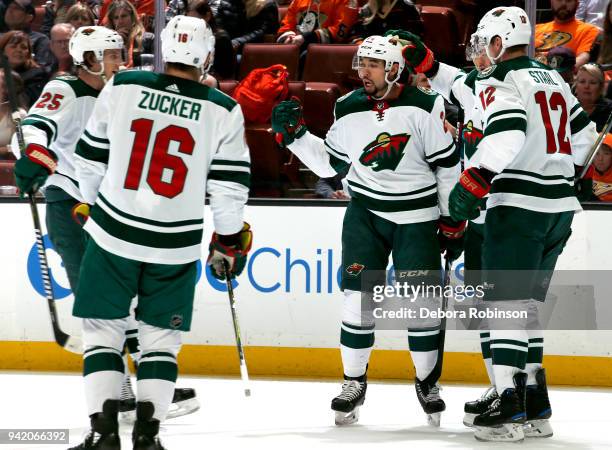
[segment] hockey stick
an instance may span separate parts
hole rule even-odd
[[[435,365],[431,372],[423,381],[432,386],[441,378],[444,353],[446,322],[446,318],[444,314],[440,323],[440,328],[438,342],[438,352]],[[452,262],[447,258],[445,258],[444,277],[444,281],[442,291],[442,300],[441,311],[446,312],[448,304],[448,299],[446,295],[444,295],[446,288],[450,283],[450,278]]]
[[[33,194],[29,193],[28,196],[34,227],[37,251],[45,294],[50,314],[53,332],[56,343],[68,351],[75,353],[83,353],[81,338],[68,335],[60,328],[49,271],[49,268],[41,228],[37,205]],[[12,75],[12,70],[4,52],[0,57],[2,60],[2,67],[9,99],[9,103],[12,113],[12,118],[15,124],[18,143],[21,152],[25,151],[25,142],[20,118]]]
[[[592,146],[587,159],[579,176],[578,179],[582,179],[584,177],[588,170],[597,153],[603,144],[605,138],[612,128],[612,112],[608,118],[606,123],[593,146]]]
[[[235,300],[228,261],[223,261],[230,306],[232,316],[234,333],[235,337],[237,350],[239,359],[241,378],[244,384],[244,392],[246,397],[250,397],[251,393],[249,386],[249,379],[247,367],[243,349],[235,304]]]

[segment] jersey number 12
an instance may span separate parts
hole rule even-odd
[[[172,199],[183,191],[188,170],[187,166],[180,156],[172,155],[167,152],[172,141],[179,143],[178,150],[181,154],[192,155],[196,143],[188,129],[174,125],[170,125],[156,133],[147,176],[147,183],[156,194]],[[153,120],[141,118],[133,121],[131,125],[131,130],[135,135],[126,177],[124,184],[125,189],[135,190],[139,188],[146,155],[148,149],[153,127]],[[172,174],[169,181],[163,181],[164,169],[172,170]]]
[[[568,118],[566,102],[563,96],[560,92],[554,92],[548,101],[545,91],[538,91],[535,95],[535,101],[539,105],[546,132],[547,150],[547,154],[553,154],[558,152],[564,154],[571,154],[571,145],[569,140],[566,136],[567,122]],[[549,109],[556,110],[561,109],[561,114],[559,123],[559,127],[555,136],[552,124]]]

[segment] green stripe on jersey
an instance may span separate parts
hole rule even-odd
[[[47,117],[36,114],[29,114],[25,119],[22,124],[23,126],[27,125],[31,125],[36,126],[46,132],[50,143],[56,139],[57,133],[57,125],[55,121]],[[44,124],[49,131],[42,128]]]
[[[75,154],[85,159],[92,161],[108,164],[109,154],[109,148],[103,148],[95,147],[89,144],[82,139],[80,139],[77,144]]]
[[[589,125],[591,121],[585,112],[581,111],[570,123],[571,134],[573,135],[579,132]]]
[[[220,165],[229,166],[246,167],[250,168],[251,166],[250,162],[246,161],[240,161],[221,159],[213,159],[211,163],[211,165]]]
[[[106,232],[117,239],[134,244],[154,248],[171,249],[187,247],[198,245],[201,243],[203,232],[202,228],[188,231],[169,233],[164,233],[145,229],[125,224],[115,219],[107,213],[96,203],[91,210],[91,219]]]
[[[516,130],[521,131],[525,134],[527,127],[527,122],[525,118],[518,118],[514,117],[512,118],[504,119],[500,119],[487,126],[485,130],[484,136],[486,137],[497,133]]]
[[[543,180],[565,180],[569,182],[573,181],[575,179],[572,177],[565,177],[562,175],[542,175],[538,173],[527,171],[515,169],[506,169],[501,173],[506,174],[511,174],[524,175]]]
[[[352,197],[368,210],[383,212],[398,212],[411,211],[428,208],[435,207],[438,205],[437,193],[414,199],[406,200],[382,200],[359,193],[351,189],[351,193]]]
[[[90,140],[96,143],[102,144],[106,146],[110,145],[110,141],[109,140],[105,138],[101,138],[94,136],[86,130],[84,130],[84,135]]]
[[[63,76],[55,77],[55,80],[61,81],[69,85],[72,89],[76,97],[82,97],[87,96],[97,98],[99,95],[100,91],[90,86],[78,77],[67,75]]]
[[[547,185],[521,179],[502,178],[494,180],[491,190],[491,194],[502,193],[510,193],[523,195],[532,197],[548,199],[560,199],[576,196],[572,186],[566,183],[550,185]]]
[[[526,117],[526,113],[524,110],[520,109],[509,109],[507,110],[499,111],[490,115],[487,121],[487,126],[490,124],[492,119],[496,117],[508,114],[519,114]]]
[[[216,170],[214,169],[209,172],[208,176],[208,180],[222,181],[227,182],[232,182],[240,184],[250,189],[250,173],[242,171]]]
[[[381,196],[388,196],[390,200],[394,197],[412,195],[420,194],[421,193],[426,192],[437,187],[437,183],[412,191],[397,193],[387,192],[373,189],[352,180],[347,180],[349,185],[350,186],[358,188]]]
[[[132,215],[121,210],[114,206],[99,192],[99,199],[105,206],[116,214],[124,218],[132,221],[141,222],[141,223],[158,227],[165,227],[170,228],[186,226],[203,224],[203,218],[169,222],[157,221]]]

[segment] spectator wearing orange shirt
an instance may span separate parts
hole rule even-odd
[[[311,43],[322,43],[343,42],[348,38],[348,34],[357,19],[358,11],[358,4],[352,0],[293,0],[289,7],[278,31],[278,42],[298,45],[304,50]]]
[[[599,201],[612,202],[612,134],[607,134],[607,135],[601,148],[596,155],[593,161],[593,170],[592,174],[593,180],[593,194]]]
[[[590,51],[600,31],[596,26],[580,21],[575,18],[578,2],[578,0],[551,0],[551,7],[554,17],[554,21],[541,24],[537,24],[535,28],[535,40],[536,58],[544,62],[548,51],[554,47],[560,46],[564,46],[572,50],[576,55],[576,67],[579,67],[586,63],[590,60]]]

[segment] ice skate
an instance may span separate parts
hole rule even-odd
[[[357,422],[359,417],[359,408],[364,403],[367,386],[366,375],[356,378],[350,378],[346,377],[342,387],[342,392],[332,400],[331,409],[335,411],[335,425],[349,425]]]
[[[482,441],[495,441],[518,442],[523,441],[525,436],[523,429],[526,417],[525,406],[525,390],[526,374],[521,373],[514,375],[514,380],[515,388],[508,388],[496,399],[492,403],[488,409],[483,413],[474,418],[475,438]]]
[[[122,386],[119,404],[119,416],[120,420],[129,423],[133,423],[136,419],[136,399],[133,390],[131,382],[131,378],[129,374],[125,376]]]
[[[553,433],[552,428],[548,419],[552,416],[552,411],[548,396],[545,374],[545,369],[540,369],[536,374],[536,379],[537,385],[533,386],[527,386],[526,391],[526,422],[523,428],[525,437],[534,438],[552,437]]]
[[[174,418],[190,414],[200,409],[200,407],[195,390],[191,388],[175,388],[172,403],[166,417],[167,419]]]
[[[484,413],[489,407],[495,399],[499,397],[496,390],[495,386],[490,386],[482,395],[479,399],[465,403],[464,410],[465,416],[464,414],[463,424],[472,428],[474,419],[477,415]]]
[[[159,439],[159,428],[160,424],[159,420],[153,419],[154,409],[153,403],[149,402],[138,402],[136,410],[136,421],[134,425],[132,436],[133,450],[166,450],[161,443]]]
[[[418,399],[427,417],[428,424],[439,428],[441,420],[441,414],[445,409],[446,407],[444,402],[439,395],[440,387],[438,383],[430,385],[423,381],[421,381],[415,377],[415,387]]]
[[[117,417],[118,411],[118,402],[115,400],[106,400],[103,406],[103,412],[90,415],[91,428],[84,441],[79,445],[71,448],[68,450],[86,450],[90,449],[103,450],[121,450],[119,434],[119,429]]]

